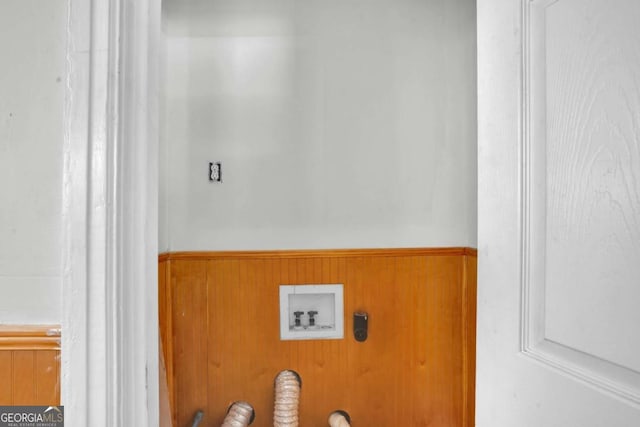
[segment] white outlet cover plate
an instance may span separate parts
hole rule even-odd
[[[344,319],[343,288],[343,284],[306,284],[304,285],[280,285],[280,336],[281,340],[303,340],[326,339],[344,339]],[[334,309],[334,322],[331,328],[306,329],[294,330],[290,327],[290,319],[294,309],[289,307],[290,300],[292,295],[315,295],[333,295]]]

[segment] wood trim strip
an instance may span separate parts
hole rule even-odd
[[[440,248],[395,248],[373,249],[338,249],[316,250],[279,250],[257,251],[188,251],[163,253],[159,255],[159,261],[178,260],[205,260],[225,258],[249,258],[262,259],[285,258],[333,258],[364,257],[394,257],[417,256],[477,256],[477,249],[466,247],[444,247]]]
[[[160,339],[161,349],[164,359],[164,364],[166,383],[166,390],[168,394],[168,403],[171,415],[171,419],[172,425],[177,425],[176,399],[176,392],[174,382],[174,366],[173,357],[174,353],[173,346],[174,342],[173,331],[173,313],[171,281],[171,263],[167,257],[160,257],[158,274],[160,288],[158,296],[159,302],[159,313]]]
[[[61,330],[59,325],[0,325],[0,351],[5,350],[60,350],[61,346]]]
[[[462,423],[463,427],[471,427],[475,425],[475,383],[476,335],[477,275],[477,250],[475,255],[465,256],[463,259],[463,279],[462,284],[463,288],[462,307],[462,359],[463,363],[462,370],[462,375],[463,381],[462,388],[463,392],[462,401],[463,414]]]

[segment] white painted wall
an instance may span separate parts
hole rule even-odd
[[[61,318],[61,221],[63,114],[65,82],[66,22],[67,0],[3,0],[0,4],[0,56],[2,63],[0,80],[0,324],[17,324],[59,323]]]
[[[475,2],[470,0],[377,0],[337,1],[251,0],[183,1],[171,0],[164,3],[164,96],[161,111],[161,156],[160,251],[194,250],[434,246],[476,246],[476,121]],[[209,160],[223,161],[223,184],[213,184],[206,180]]]

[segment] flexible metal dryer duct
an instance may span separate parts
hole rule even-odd
[[[221,427],[247,427],[252,423],[255,417],[255,412],[253,408],[249,403],[242,401],[236,401],[229,408],[226,416]]]
[[[345,411],[341,410],[336,410],[329,415],[328,422],[330,427],[350,427],[351,421],[349,414]]]
[[[301,378],[297,372],[290,370],[284,370],[277,375],[274,382],[275,395],[273,427],[298,427],[299,424],[298,409],[301,385],[302,385]]]

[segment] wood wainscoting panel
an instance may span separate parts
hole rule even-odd
[[[300,425],[325,425],[330,412],[339,408],[349,412],[355,425],[389,427],[400,425],[442,427],[473,426],[475,362],[475,251],[464,248],[444,249],[410,249],[268,252],[166,254],[161,260],[169,271],[164,293],[172,301],[160,303],[171,308],[171,314],[160,324],[172,329],[171,342],[164,345],[173,352],[165,357],[172,362],[175,426],[188,425],[197,409],[205,412],[204,425],[220,425],[230,404],[238,399],[250,402],[256,410],[255,427],[272,426],[274,376],[283,369],[293,369],[301,375],[303,383],[300,406]],[[279,333],[279,285],[322,284],[344,284],[345,339],[281,341]],[[365,342],[356,342],[353,336],[353,314],[356,310],[369,313],[369,336]]]
[[[11,405],[13,401],[13,365],[12,361],[13,357],[12,351],[0,351],[0,378],[4,379],[0,383],[0,405]]]
[[[0,405],[60,405],[60,328],[56,326],[28,326],[2,325],[0,329],[0,386]]]
[[[208,343],[207,320],[207,261],[184,261],[177,263],[171,263],[170,268],[172,320],[173,360],[173,380],[174,396],[172,400],[175,404],[177,420],[176,426],[188,425],[194,414],[198,409],[207,409],[207,401]]]

